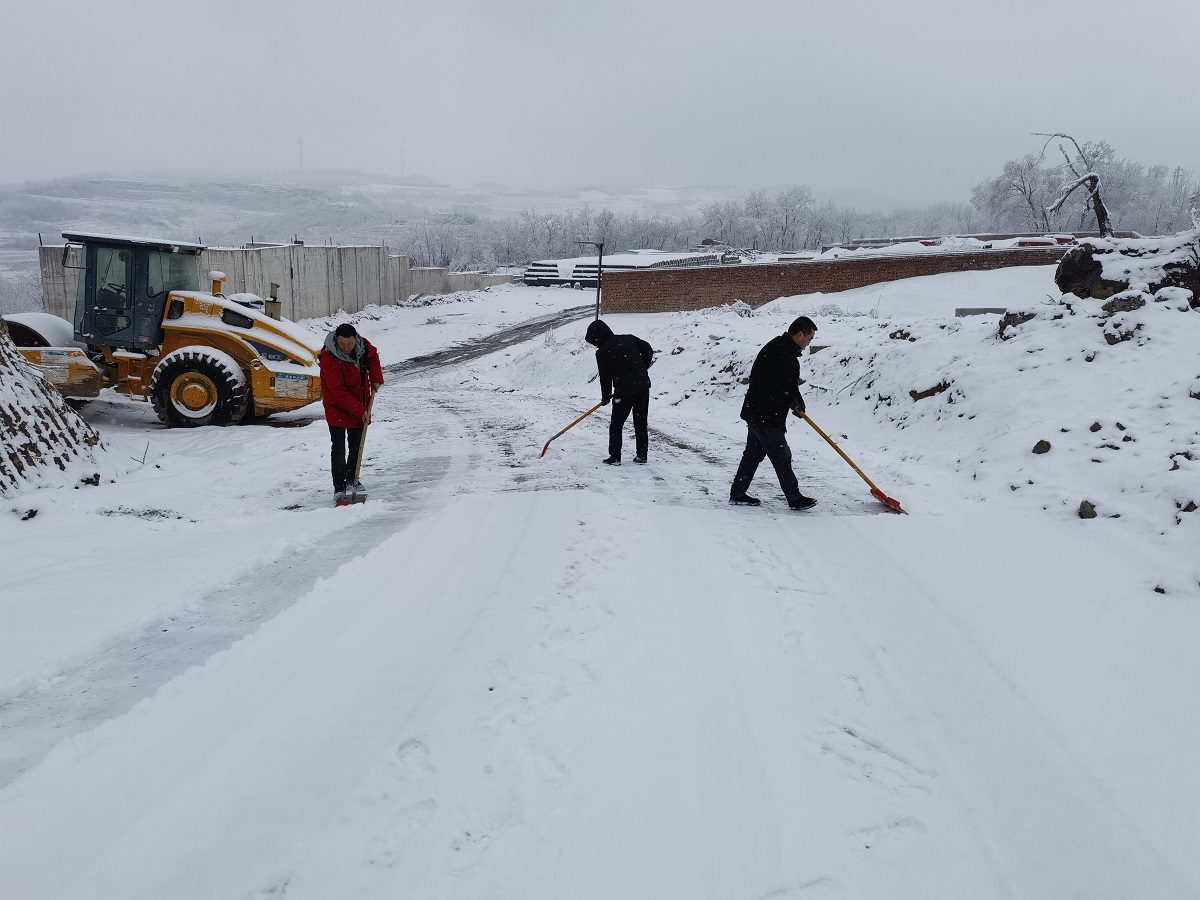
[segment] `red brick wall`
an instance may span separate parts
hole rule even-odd
[[[739,299],[753,308],[787,295],[837,292],[900,279],[950,272],[1057,264],[1069,247],[914,254],[805,262],[603,272],[602,307],[605,313],[632,313],[692,310],[727,304]]]

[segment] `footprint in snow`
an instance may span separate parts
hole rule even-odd
[[[409,781],[413,781],[429,777],[437,773],[431,761],[431,754],[426,744],[418,738],[411,738],[404,741],[397,747],[396,754],[400,777]]]
[[[830,721],[822,728],[809,735],[809,741],[819,752],[821,757],[830,759],[841,765],[850,777],[892,793],[914,796],[925,796],[930,792],[932,779],[936,777],[936,771],[928,771],[909,761],[890,749],[881,741],[866,735],[859,726]]]
[[[848,832],[846,836],[853,853],[861,858],[866,857],[888,843],[905,838],[919,837],[928,833],[927,827],[921,822],[913,818],[897,817],[878,825],[858,829]]]
[[[391,819],[386,827],[370,839],[367,845],[365,858],[369,865],[384,867],[392,867],[399,861],[410,837],[426,825],[432,817],[436,809],[436,802],[431,798],[427,798],[401,810]]]

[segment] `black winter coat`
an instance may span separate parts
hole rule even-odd
[[[752,367],[748,389],[741,412],[741,418],[750,423],[782,428],[786,428],[788,412],[794,408],[805,408],[799,389],[799,370],[798,357],[802,351],[788,334],[784,333],[768,342],[759,353]]]
[[[603,403],[615,396],[625,397],[649,391],[651,384],[647,371],[653,360],[653,348],[645,341],[631,334],[614,335],[604,322],[597,320],[588,327],[586,340],[597,347],[596,358]]]

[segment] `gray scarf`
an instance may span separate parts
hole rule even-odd
[[[336,358],[354,365],[359,365],[359,361],[365,352],[365,341],[361,335],[356,336],[356,342],[353,355],[345,354],[338,345],[335,332],[331,331],[325,338],[324,349]]]

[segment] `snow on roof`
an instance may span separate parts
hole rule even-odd
[[[198,253],[207,248],[203,245],[187,242],[148,238],[136,236],[127,236],[71,232],[61,234],[68,241],[74,243],[111,243],[170,250],[174,252]]]
[[[633,268],[649,267],[667,262],[688,260],[714,255],[707,251],[666,251],[646,249],[631,249],[612,254],[605,254],[603,261],[605,268],[618,266]],[[597,261],[597,255],[560,259],[537,260],[532,265],[561,267],[579,265],[594,265]]]

